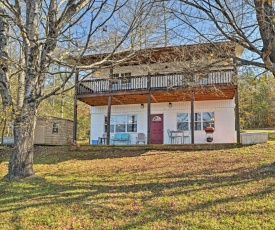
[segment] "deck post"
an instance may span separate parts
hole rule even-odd
[[[237,134],[237,143],[239,144],[241,143],[240,138],[240,126],[239,111],[239,103],[238,90],[238,86],[235,90],[235,127]]]
[[[234,83],[236,84],[235,93],[235,128],[237,135],[237,143],[239,144],[241,143],[240,136],[240,125],[239,108],[239,104],[238,87],[238,77],[237,79],[238,74],[237,67],[237,63],[236,58],[233,59],[234,67]]]
[[[147,100],[147,144],[150,144],[150,124],[151,108],[151,91],[150,93],[151,87],[151,75],[152,74],[148,73],[147,80],[147,87],[148,91]]]
[[[75,75],[75,86],[74,103],[74,115],[73,132],[73,143],[76,144],[77,142],[77,106],[78,108],[77,99],[77,90],[79,78],[79,72],[78,69]]]
[[[234,83],[236,84],[235,95],[235,129],[237,133],[237,143],[240,144],[241,142],[241,137],[240,120],[239,102],[238,84],[238,75],[237,62],[236,58],[233,59],[234,67]]]
[[[110,145],[110,127],[111,113],[112,97],[112,95],[109,95],[108,99],[108,103],[107,118],[107,145]],[[110,68],[109,81],[109,93],[111,93],[112,87],[113,70],[113,67]]]
[[[191,98],[191,128],[190,126],[191,132],[191,143],[194,144],[194,90],[191,90],[190,96]]]

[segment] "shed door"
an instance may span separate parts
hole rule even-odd
[[[163,114],[151,114],[150,117],[150,143],[153,144],[163,144]]]

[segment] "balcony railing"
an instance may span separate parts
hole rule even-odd
[[[101,79],[86,80],[81,82],[77,88],[77,95],[90,94],[97,94],[107,92],[132,91],[141,91],[151,89],[175,89],[181,87],[187,87],[191,85],[195,86],[227,84],[235,84],[234,74],[234,70],[220,70],[218,71],[212,71],[207,74],[202,74],[178,73],[172,74],[137,76],[133,76],[125,78]]]

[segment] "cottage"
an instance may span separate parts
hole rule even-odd
[[[77,87],[76,96],[79,100],[91,105],[91,123],[90,144],[102,143],[115,144],[136,144],[138,135],[142,132],[146,137],[145,144],[167,144],[206,143],[210,141],[214,143],[231,143],[240,142],[240,137],[238,111],[238,98],[237,75],[234,58],[241,55],[243,49],[230,42],[217,43],[179,46],[147,49],[141,51],[136,55],[114,67],[106,66],[96,71],[93,79],[80,82]],[[87,63],[99,60],[104,55],[91,55],[85,57],[82,61]],[[212,127],[212,131],[208,132],[206,127]],[[128,54],[123,52],[117,55],[122,56]]]

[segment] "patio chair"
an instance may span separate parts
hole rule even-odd
[[[189,131],[183,131],[183,143],[187,143],[186,140],[187,138],[189,143],[190,136],[191,136]]]
[[[169,143],[172,144],[173,144],[177,143],[179,137],[182,138],[182,136],[174,135],[173,135],[171,130],[169,129],[167,129],[167,131],[169,139]]]
[[[101,136],[103,137],[98,137],[98,142],[99,146],[101,144],[107,144],[107,134],[105,133]]]
[[[136,138],[136,144],[139,144],[139,142],[144,142],[145,145],[146,141],[146,138],[144,133],[138,133],[138,136]]]

